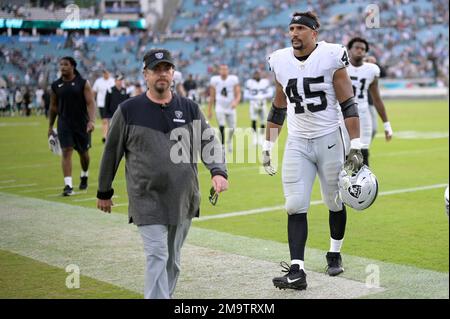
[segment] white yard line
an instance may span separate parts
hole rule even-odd
[[[0,123],[0,127],[9,127],[26,126],[37,126],[41,123],[37,122],[16,122],[12,123]]]
[[[15,182],[17,180],[2,180],[4,181],[0,181],[0,184],[4,184],[11,183]]]
[[[198,219],[194,219],[194,221],[198,222],[210,220],[215,219],[220,219],[232,217],[249,215],[275,211],[285,209],[283,205],[276,205],[278,206],[265,207],[249,210],[213,215],[201,217]],[[379,193],[378,196],[384,196],[404,193],[421,191],[426,190],[439,188],[443,188],[447,186],[447,184],[436,184],[432,185],[419,187],[409,188],[395,190],[382,192]],[[323,204],[323,200],[315,200],[310,203],[311,206]]]
[[[61,185],[60,187],[56,187],[38,188],[34,188],[32,189],[19,191],[18,193],[24,194],[26,193],[39,192],[51,190],[54,191],[59,191],[63,189],[63,188]]]
[[[255,165],[243,167],[240,167],[228,169],[228,174],[229,174],[240,171],[254,172],[258,172],[258,171],[263,168],[261,167],[255,163],[254,163]],[[206,170],[204,171],[199,172],[200,175],[210,175],[210,171]]]
[[[269,212],[286,209],[284,205],[276,205],[278,206],[263,207],[249,210],[233,212],[207,216],[200,217],[199,219],[194,219],[195,222],[207,221],[207,220],[228,218],[233,217],[264,213]],[[399,194],[404,193],[414,192],[439,188],[444,188],[448,184],[434,184],[434,185],[394,190],[390,191],[380,192],[377,196],[383,196]],[[323,204],[323,200],[315,200],[310,203],[311,206]],[[121,207],[128,206],[128,203],[121,203],[117,204],[114,204],[114,207]]]
[[[82,191],[74,189],[74,191],[73,195],[67,197],[69,197],[74,196],[87,194],[87,190],[84,190]],[[48,198],[62,197],[62,190],[61,188],[61,193],[53,194],[46,195],[47,199]]]
[[[444,132],[438,131],[439,132],[419,131],[396,131],[394,134],[394,138],[397,139],[437,139],[446,138],[450,137],[448,132]],[[376,135],[376,138],[385,138],[384,133],[380,133]]]
[[[35,183],[33,184],[22,184],[14,185],[4,186],[0,186],[0,189],[6,189],[15,188],[30,187],[39,185]]]
[[[117,204],[114,204],[113,207],[119,207],[128,206],[128,203],[121,203]]]
[[[436,184],[432,185],[419,187],[415,187],[413,188],[394,190],[390,191],[380,192],[379,195],[380,196],[390,195],[403,193],[414,192],[420,191],[446,187],[449,184]]]
[[[96,201],[97,199],[97,197],[89,197],[91,198],[75,199],[71,201],[74,202],[79,202],[92,201]],[[120,197],[115,195],[112,198],[114,199]]]
[[[308,286],[307,291],[278,290],[273,287],[271,277],[280,274],[279,260],[288,260],[289,253],[285,243],[235,235],[200,228],[192,227],[182,253],[182,269],[174,298],[255,299],[362,298],[448,298],[448,272],[439,272],[343,254],[346,270],[340,277],[330,277],[323,274],[326,251],[307,247],[305,252],[307,260]],[[80,267],[81,274],[140,293],[143,291],[145,258],[142,248],[142,241],[136,228],[128,225],[125,214],[104,214],[94,209],[0,193],[0,248],[64,269],[71,263]],[[379,288],[372,288],[366,284],[375,266],[379,273]],[[47,297],[46,292],[42,290],[42,298]]]
[[[415,154],[419,154],[435,152],[441,151],[448,152],[448,147],[438,147],[440,148],[435,148],[416,150],[399,151],[393,152],[380,152],[372,154],[371,152],[370,156],[373,157],[391,157],[407,155],[409,156]]]
[[[35,168],[46,167],[56,165],[55,163],[45,163],[47,164],[41,163],[43,164],[37,164],[23,165],[17,166],[3,167],[2,170],[13,170],[20,169],[31,168]]]

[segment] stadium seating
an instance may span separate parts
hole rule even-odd
[[[132,81],[140,77],[142,52],[153,47],[163,47],[173,51],[182,72],[195,74],[207,78],[212,66],[221,63],[229,64],[233,73],[237,73],[243,80],[256,68],[264,68],[267,53],[290,44],[286,35],[288,18],[294,10],[303,11],[310,9],[318,12],[322,25],[318,40],[345,44],[352,36],[365,36],[371,44],[371,52],[385,69],[390,78],[432,77],[436,75],[430,57],[436,58],[438,64],[444,67],[440,70],[448,80],[448,13],[448,2],[442,0],[380,1],[381,28],[370,29],[365,26],[365,6],[358,1],[307,1],[303,0],[275,1],[248,1],[225,0],[220,2],[209,0],[184,0],[181,5],[167,35],[159,35],[163,42],[146,41],[139,46],[139,32],[126,37],[118,37],[108,40],[104,36],[74,37],[82,42],[75,53],[80,61],[80,71],[92,80],[98,70],[105,67],[111,70],[124,72]],[[24,80],[24,69],[13,62],[27,51],[28,69],[31,65],[31,82],[36,83],[42,70],[42,58],[50,59],[47,75],[49,79],[54,79],[57,71],[56,60],[61,56],[74,54],[75,44],[67,45],[67,38],[60,36],[42,36],[38,38],[0,35],[0,57],[1,75],[5,78],[13,76],[20,85]],[[46,14],[35,8],[27,11],[41,18],[55,18],[56,13]]]

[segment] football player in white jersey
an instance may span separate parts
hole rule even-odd
[[[356,37],[349,41],[347,47],[350,54],[350,64],[347,69],[347,71],[352,81],[353,89],[358,102],[358,110],[360,121],[360,132],[362,147],[361,151],[363,155],[365,165],[369,166],[369,148],[372,138],[373,125],[372,122],[372,115],[370,111],[368,100],[368,94],[370,93],[375,107],[384,124],[385,137],[386,141],[390,141],[392,137],[393,133],[386,111],[384,104],[380,96],[378,84],[378,79],[380,76],[380,69],[376,64],[363,62],[369,48],[369,44],[364,38]]]
[[[238,77],[234,75],[229,74],[229,70],[227,65],[223,64],[219,66],[219,75],[213,76],[210,81],[210,98],[208,108],[208,119],[211,119],[213,106],[215,105],[216,116],[221,136],[222,145],[224,145],[225,139],[225,125],[227,125],[229,132],[229,136],[227,142],[227,149],[231,154],[233,142],[232,138],[236,127],[236,110],[241,98],[241,90]]]
[[[338,177],[342,168],[356,173],[363,163],[359,136],[360,132],[357,103],[354,97],[351,81],[346,70],[349,63],[346,48],[342,45],[316,41],[320,24],[316,15],[311,12],[295,12],[289,25],[289,34],[292,46],[273,52],[268,58],[269,67],[274,72],[276,88],[274,100],[267,119],[266,140],[263,146],[263,165],[268,175],[274,175],[276,171],[271,158],[271,148],[278,136],[287,114],[288,137],[283,158],[282,177],[286,208],[288,216],[288,238],[291,260],[290,265],[285,264],[287,275],[273,278],[273,284],[280,289],[306,289],[307,285],[304,267],[304,252],[308,233],[307,214],[310,204],[310,199],[315,177],[319,176],[323,200],[329,210],[330,249],[326,256],[328,266],[327,273],[331,276],[335,276],[343,272],[342,261],[340,253],[346,227],[346,209],[338,195]],[[350,152],[346,161],[343,137],[340,127],[340,115],[341,110],[351,139]]]
[[[102,77],[99,77],[94,83],[92,88],[95,95],[97,106],[99,110],[102,121],[102,134],[103,132],[102,142],[105,143],[107,135],[109,128],[109,121],[107,117],[105,106],[105,101],[107,90],[115,85],[114,77],[113,79],[107,69],[102,70]]]
[[[186,91],[184,90],[183,83],[183,77],[181,72],[176,70],[174,72],[173,83],[173,87],[175,92],[179,95],[183,97],[186,97]]]
[[[374,105],[373,104],[373,100],[370,95],[369,91],[368,97],[369,107],[371,115],[372,123],[372,136],[371,140],[372,142],[375,137],[378,129],[378,117],[377,112]],[[377,59],[373,56],[368,56],[368,55],[364,58],[364,62],[370,63],[377,64]],[[380,72],[380,78],[382,77],[381,73],[381,69]]]
[[[256,146],[258,143],[262,145],[264,139],[265,127],[265,120],[267,116],[267,99],[272,98],[273,94],[273,90],[270,83],[268,79],[261,77],[261,72],[257,70],[253,73],[253,78],[246,81],[244,93],[244,99],[251,101],[249,109],[250,113],[251,124],[254,134],[254,138],[253,142]],[[260,132],[257,131],[257,122],[258,118],[260,123]]]

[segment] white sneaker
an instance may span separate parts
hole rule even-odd
[[[258,143],[261,147],[263,145],[265,138],[264,134],[262,134],[258,136]]]

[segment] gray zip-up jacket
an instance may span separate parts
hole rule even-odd
[[[100,167],[97,198],[108,199],[113,195],[112,183],[123,155],[126,157],[125,169],[129,202],[129,222],[139,226],[152,224],[177,225],[187,218],[199,217],[200,197],[197,166],[196,162],[199,156],[213,176],[221,175],[227,178],[227,171],[222,146],[214,135],[214,131],[206,121],[197,104],[190,100],[175,94],[168,105],[157,104],[151,101],[145,93],[122,102],[112,118]]]

